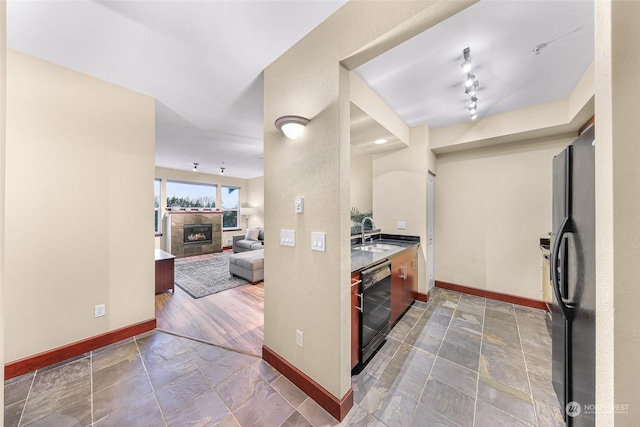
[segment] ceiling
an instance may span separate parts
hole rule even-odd
[[[11,1],[7,3],[7,30],[9,47],[156,98],[156,166],[189,171],[197,161],[200,172],[216,174],[225,166],[225,176],[250,178],[263,175],[263,69],[344,4],[344,0],[255,1],[80,1]],[[502,1],[483,0],[355,70],[409,126],[426,124],[433,129],[469,120],[463,86],[462,49],[470,46],[474,70],[480,84],[478,94],[479,118],[568,96],[593,59],[594,6],[592,1]],[[352,145],[360,152],[373,153],[402,146],[396,138],[352,104]],[[383,146],[372,146],[372,141],[382,136],[391,141]],[[534,55],[533,48],[547,42],[539,55]]]
[[[484,1],[477,3],[358,68],[357,72],[380,97],[410,126],[426,124],[433,129],[471,120],[467,109],[469,99],[464,90],[466,75],[462,70],[463,49],[469,46],[474,72],[479,83],[477,94],[479,118],[564,98],[570,94],[594,58],[594,2],[588,1]],[[543,43],[547,44],[536,54],[533,49]]]

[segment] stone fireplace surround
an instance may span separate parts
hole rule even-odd
[[[213,253],[222,251],[222,212],[167,212],[168,219],[167,224],[171,230],[167,230],[170,240],[170,253],[179,258],[183,257]],[[193,245],[184,245],[183,236],[185,224],[212,224],[212,240],[211,244]]]

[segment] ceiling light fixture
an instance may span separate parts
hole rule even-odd
[[[465,80],[465,85],[467,88],[471,88],[475,83],[475,75],[471,73],[468,73],[467,78],[466,82]]]
[[[468,73],[471,71],[472,67],[470,55],[470,48],[468,47],[463,50],[463,53],[464,61],[461,65],[463,72]]]
[[[478,83],[476,80],[473,85],[470,87],[466,87],[465,89],[465,93],[471,97],[475,97],[478,85]]]
[[[384,144],[388,142],[388,140],[384,138],[380,138],[382,139],[378,139],[373,142],[378,145]]]
[[[192,169],[194,172],[198,170],[197,169],[199,165],[199,163],[194,162],[193,165],[193,169]]]
[[[465,92],[470,98],[470,103],[467,107],[472,121],[477,119],[477,102],[478,100],[476,95],[479,84],[474,73],[472,71],[470,51],[470,47],[466,47],[468,48],[463,49],[463,53],[464,61],[461,65],[463,70],[466,74],[467,78],[464,83],[465,88]]]
[[[310,120],[306,118],[299,116],[289,115],[291,116],[283,116],[279,118],[275,121],[275,127],[283,133],[288,139],[295,140],[300,137],[303,132],[306,125]]]
[[[220,170],[220,174],[223,175],[224,175],[225,168],[223,167],[221,167]]]

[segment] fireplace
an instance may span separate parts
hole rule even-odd
[[[208,245],[212,244],[212,224],[184,224],[183,235],[183,242],[184,246],[195,245]]]

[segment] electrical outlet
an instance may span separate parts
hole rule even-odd
[[[298,346],[303,347],[303,332],[299,330],[297,330],[296,333],[296,342]]]
[[[106,309],[105,304],[99,304],[94,307],[94,316],[95,318],[104,316],[106,311]]]
[[[397,221],[397,229],[404,230],[402,229],[406,229],[406,225],[405,221]]]

